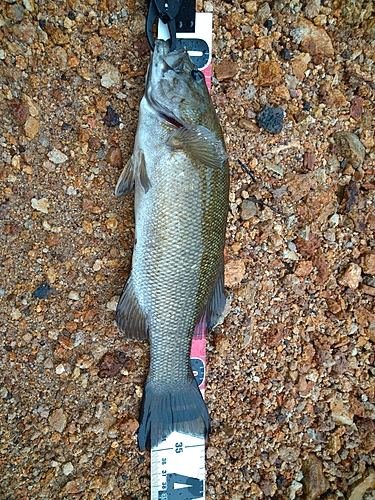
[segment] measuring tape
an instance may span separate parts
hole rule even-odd
[[[204,435],[197,437],[174,431],[161,442],[158,446],[151,449],[151,500],[205,500],[205,440]],[[195,21],[195,33],[177,33],[177,48],[185,47],[193,61],[205,76],[207,87],[211,88],[212,67],[211,63],[212,53],[212,13],[197,13]],[[206,385],[206,332],[200,324],[194,332],[191,350],[191,364],[193,372],[203,397]],[[169,39],[168,28],[159,21],[158,38]]]

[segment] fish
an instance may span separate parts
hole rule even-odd
[[[229,170],[228,159],[222,130],[205,82],[205,76],[193,63],[185,49],[170,52],[168,41],[156,40],[146,75],[145,92],[140,104],[139,117],[132,156],[123,169],[115,189],[115,196],[127,195],[134,187],[135,237],[131,271],[117,306],[115,323],[128,339],[150,339],[150,362],[139,415],[138,446],[141,451],[157,446],[173,431],[207,438],[210,430],[210,418],[190,365],[190,353],[192,338],[197,324],[213,328],[222,312],[226,302],[224,286],[224,248],[229,199]]]

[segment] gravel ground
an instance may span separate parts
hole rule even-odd
[[[375,422],[374,373],[375,314],[374,107],[375,15],[373,1],[239,2],[198,2],[198,10],[214,11],[213,99],[223,125],[230,156],[232,178],[226,252],[226,282],[231,303],[225,320],[208,337],[208,382],[206,398],[214,427],[207,447],[207,499],[375,499]],[[0,88],[1,273],[0,277],[1,385],[0,497],[11,500],[72,498],[141,500],[149,497],[149,453],[139,454],[136,442],[137,418],[148,361],[148,344],[123,340],[114,322],[114,308],[130,268],[134,228],[132,198],[116,199],[113,192],[122,164],[131,154],[149,52],[144,33],[145,6],[134,0],[5,0],[0,3]]]

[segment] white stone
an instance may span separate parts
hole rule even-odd
[[[51,161],[56,164],[60,164],[63,163],[68,160],[68,157],[62,152],[61,151],[54,148],[53,150],[48,153],[48,157],[50,160]]]

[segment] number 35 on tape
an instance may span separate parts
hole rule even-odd
[[[151,468],[152,500],[177,500],[204,499],[205,473],[205,442],[204,437],[195,437],[176,432],[172,432],[157,448],[153,448],[151,452]]]

